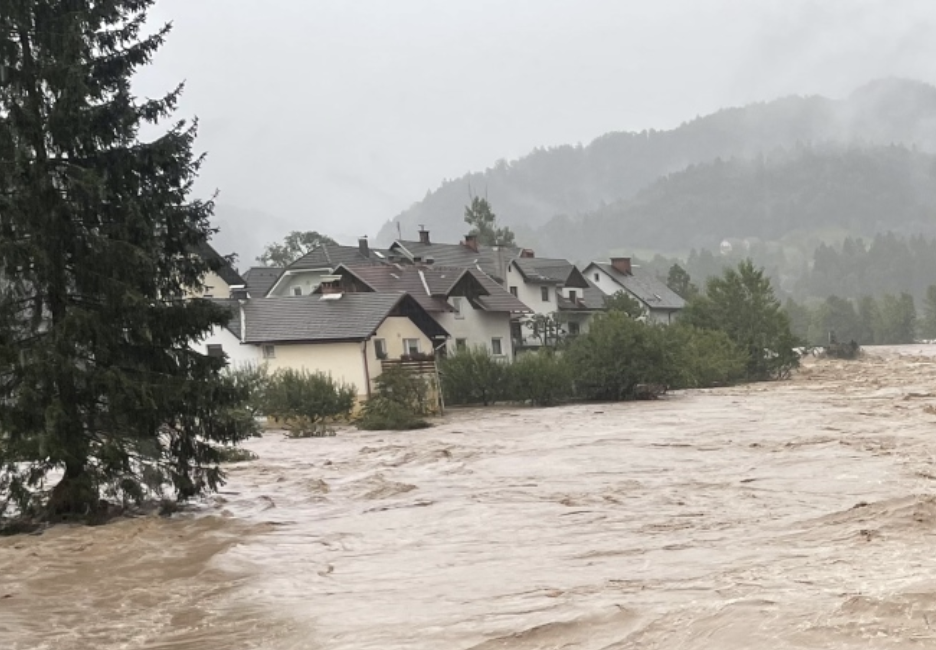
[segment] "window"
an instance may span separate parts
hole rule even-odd
[[[510,293],[515,297],[517,297],[518,293],[517,286],[510,286],[509,289]]]
[[[386,345],[386,340],[382,338],[375,338],[374,341],[375,352],[378,359],[384,359],[388,358],[387,346]]]
[[[420,353],[420,343],[419,339],[403,339],[403,346],[404,354],[409,355],[415,355]]]
[[[491,339],[491,344],[492,354],[495,356],[499,356],[503,355],[502,338],[496,337]]]
[[[599,273],[594,273],[594,280],[596,283],[600,281],[600,277]]]
[[[577,322],[568,322],[568,332],[570,336],[575,336],[580,334],[580,324]]]
[[[297,286],[293,288],[293,295],[296,296],[301,296],[302,294],[302,288],[298,286]]]
[[[549,287],[545,286],[541,286],[541,297],[542,301],[547,302],[551,301],[550,300]]]
[[[270,359],[275,358],[275,345],[263,345],[263,358]]]
[[[463,297],[452,297],[452,305],[454,309],[455,314],[455,318],[459,319],[464,318],[462,311],[462,305]]]
[[[577,296],[576,291],[574,290],[570,290],[569,293],[569,299],[572,303],[576,302]]]
[[[465,351],[467,348],[467,339],[463,338],[457,338],[455,341],[455,347],[457,352]]]
[[[223,347],[219,344],[207,344],[207,355],[211,357],[224,357]]]

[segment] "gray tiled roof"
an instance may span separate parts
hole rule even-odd
[[[518,258],[512,261],[527,280],[535,282],[565,284],[575,268],[573,264],[567,260],[563,259],[535,258]]]
[[[491,312],[532,313],[531,309],[492,278],[482,272],[475,270],[470,271],[490,295],[482,296],[477,300],[485,310]]]
[[[240,326],[241,325],[237,301],[232,299],[223,299],[216,298],[210,300],[220,306],[227,308],[230,314],[230,319],[226,322],[225,326],[233,335],[239,339],[241,335]]]
[[[605,294],[592,282],[586,279],[589,287],[578,291],[575,305],[569,300],[562,296],[559,297],[558,306],[560,310],[567,310],[571,311],[580,310],[588,311],[601,310],[605,309]]]
[[[509,262],[520,254],[521,249],[516,247],[499,247],[496,251],[492,247],[480,246],[477,253],[463,244],[448,244],[436,243],[424,244],[418,241],[399,240],[391,246],[391,250],[397,246],[401,246],[415,257],[419,257],[424,261],[431,257],[434,265],[464,268],[478,268],[496,279],[503,279],[504,270]]]
[[[252,300],[245,303],[246,343],[353,341],[363,340],[371,336],[397,304],[407,297],[402,293],[345,293],[337,300],[323,300],[321,294],[301,297],[272,297],[260,300]]]
[[[247,285],[248,290],[252,298],[257,298],[264,297],[269,290],[275,283],[284,270],[282,267],[251,267],[244,275],[244,279]]]
[[[389,251],[380,249],[369,248],[369,256],[363,255],[358,246],[349,246],[324,244],[317,247],[291,264],[287,268],[291,270],[305,269],[334,268],[341,264],[359,264],[364,263],[379,264],[386,263],[389,256]]]
[[[650,273],[639,268],[633,268],[630,275],[622,273],[608,263],[594,263],[601,269],[613,278],[618,285],[653,309],[679,310],[685,307],[685,300],[674,292],[663,282]]]
[[[502,286],[477,269],[470,269],[438,265],[418,267],[407,265],[377,266],[368,266],[344,265],[349,271],[376,291],[405,291],[415,298],[424,309],[431,312],[452,311],[445,299],[459,280],[468,272],[484,289],[489,295],[481,296],[477,301],[484,310],[494,312],[513,312],[524,313],[530,311],[527,307]]]

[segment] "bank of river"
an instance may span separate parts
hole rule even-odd
[[[42,535],[0,539],[0,648],[119,649],[485,649],[774,648],[936,647],[936,497],[936,345],[874,350],[860,362],[813,361],[790,382],[675,394],[657,402],[453,411],[441,427],[402,434],[350,432],[328,439],[290,440],[272,433],[249,444],[260,460],[233,466],[226,489],[183,517],[134,519],[96,528],[58,527]]]

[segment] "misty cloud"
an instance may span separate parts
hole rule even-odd
[[[155,65],[143,74],[138,88],[152,95],[185,78],[188,84],[181,113],[202,118],[200,146],[209,152],[199,191],[221,190],[220,204],[275,216],[256,224],[250,241],[238,241],[242,259],[252,259],[264,241],[282,236],[279,224],[321,230],[345,241],[372,232],[445,179],[524,155],[537,146],[587,142],[608,131],[666,128],[720,108],[792,93],[842,96],[874,77],[897,75],[930,81],[936,47],[930,38],[936,11],[928,2],[841,1],[808,1],[669,0],[652,2],[517,0],[507,3],[484,0],[318,1],[272,0],[261,5],[210,0],[161,0],[151,20],[174,20],[175,29]]]

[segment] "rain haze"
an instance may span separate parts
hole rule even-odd
[[[371,233],[444,180],[521,156],[538,146],[585,143],[608,131],[672,128],[683,121],[725,107],[792,94],[844,95],[872,78],[895,75],[930,81],[936,46],[931,37],[936,8],[924,0],[895,4],[882,1],[796,1],[668,0],[652,2],[517,0],[507,3],[484,0],[315,2],[276,0],[259,5],[218,0],[165,0],[155,7],[152,23],[172,20],[175,28],[155,64],[141,73],[141,92],[156,93],[183,79],[188,83],[180,113],[201,118],[200,147],[210,154],[200,180],[200,191],[220,190],[219,226],[225,229],[225,214],[263,213],[267,217],[234,224],[216,239],[221,247],[236,248],[243,263],[254,258],[264,242],[282,237],[289,229],[316,229],[346,242]]]

